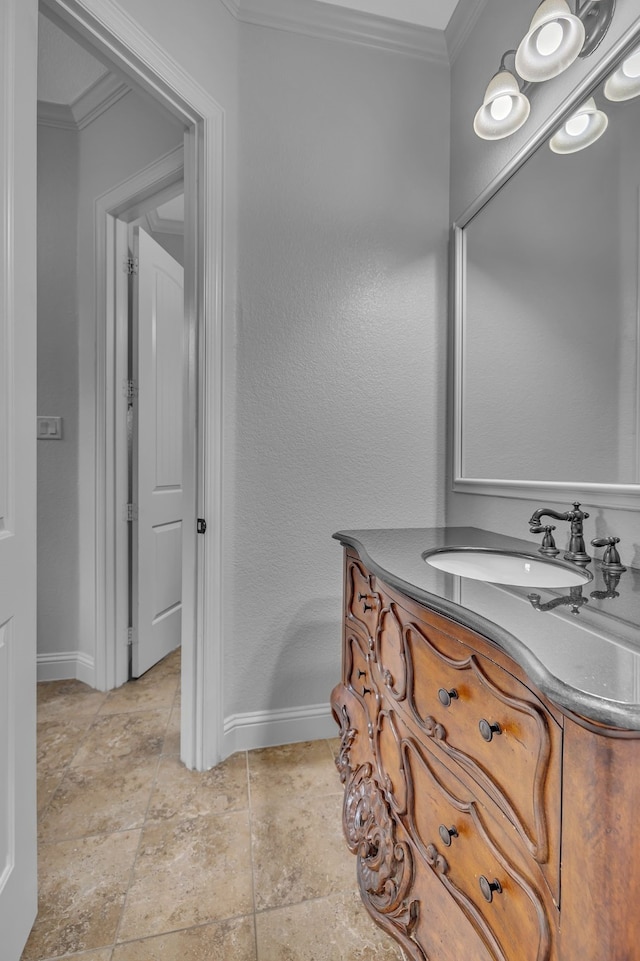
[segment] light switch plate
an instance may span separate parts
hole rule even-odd
[[[62,439],[62,417],[56,416],[37,416],[37,439],[59,440]]]

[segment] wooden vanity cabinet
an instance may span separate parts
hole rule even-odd
[[[520,666],[490,641],[378,581],[349,547],[345,552],[342,682],[332,692],[332,708],[342,736],[337,764],[345,787],[343,824],[346,840],[356,859],[361,898],[373,918],[397,940],[412,961],[626,961],[640,960],[640,857],[634,856],[639,789],[640,743],[637,737],[563,713],[533,686]]]

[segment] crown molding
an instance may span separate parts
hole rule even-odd
[[[113,73],[108,72],[98,79],[93,85],[71,104],[71,110],[79,130],[84,128],[123,97],[130,92],[130,87]]]
[[[38,101],[37,106],[37,121],[38,125],[52,127],[76,131],[78,128],[72,112],[70,106],[63,104],[54,103],[45,101]]]
[[[450,65],[454,64],[466,40],[487,4],[487,0],[459,0],[449,23],[445,31],[444,30],[449,57]]]
[[[319,3],[312,0],[256,0],[221,0],[225,7],[241,22],[319,38],[355,43],[401,53],[441,63],[448,63],[448,56],[444,32],[344,8],[333,4]]]
[[[112,73],[106,73],[100,78],[70,105],[38,101],[37,116],[38,123],[44,126],[55,127],[72,130],[82,130],[130,91],[130,87]]]

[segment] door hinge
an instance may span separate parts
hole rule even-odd
[[[129,275],[138,275],[138,259],[131,256],[126,256],[123,262],[123,271]]]
[[[130,401],[132,401],[137,397],[139,392],[139,388],[135,380],[131,379],[126,379],[123,383],[123,389],[125,397]]]
[[[132,645],[133,647],[133,627],[129,627],[127,633],[127,646],[131,647]]]
[[[129,503],[125,505],[124,512],[124,518],[125,522],[132,522],[138,520],[138,508],[137,504]]]
[[[206,520],[203,518],[197,518],[197,534],[203,534],[206,532],[207,526]]]

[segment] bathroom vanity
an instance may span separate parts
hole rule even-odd
[[[343,826],[347,843],[356,858],[361,897],[372,918],[397,940],[411,961],[629,961],[640,957],[640,864],[637,821],[640,804],[640,571],[628,569],[614,591],[603,579],[599,561],[589,565],[594,580],[573,589],[502,585],[436,570],[424,557],[452,548],[501,551],[538,557],[537,544],[470,528],[339,532],[335,536],[344,547],[343,677],[332,693],[332,707],[342,737],[337,763],[344,786]]]

